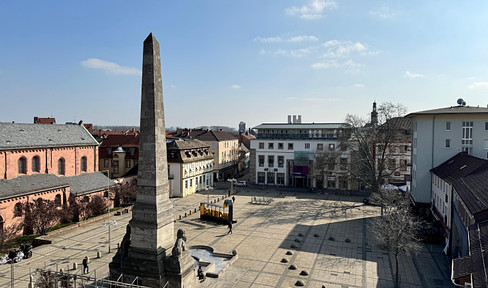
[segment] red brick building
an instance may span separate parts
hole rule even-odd
[[[68,199],[72,194],[75,198],[96,195],[104,196],[108,186],[114,184],[108,178],[98,171],[98,143],[82,125],[44,125],[17,123],[0,123],[0,184],[0,229],[6,228],[22,221],[22,206],[27,200],[32,201],[40,197],[44,199],[54,201],[61,207],[69,204]]]

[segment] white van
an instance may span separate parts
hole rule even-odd
[[[242,187],[246,187],[247,186],[247,182],[245,181],[239,181],[234,185]]]

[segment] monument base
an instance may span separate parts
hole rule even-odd
[[[169,288],[195,287],[199,286],[197,279],[196,266],[195,261],[188,251],[183,251],[182,254],[176,257],[175,256],[167,257],[165,260],[165,266],[166,278],[169,282]]]

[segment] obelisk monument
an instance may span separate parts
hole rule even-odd
[[[165,258],[173,245],[174,241],[174,224],[173,206],[169,198],[169,191],[163,98],[160,53],[159,44],[151,32],[144,42],[143,55],[142,87],[140,125],[140,136],[138,170],[138,189],[136,202],[132,211],[132,218],[121,246],[110,265],[110,279],[117,279],[122,273],[125,281],[130,281],[138,277],[138,284],[153,287],[162,287],[166,284],[165,269]]]

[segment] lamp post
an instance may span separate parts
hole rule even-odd
[[[108,227],[108,253],[112,252],[111,251],[110,242],[111,244],[111,234],[110,211],[110,179],[109,174],[110,176],[110,170],[102,170],[107,173],[107,198],[108,218],[107,222],[104,223],[104,227],[106,224]]]

